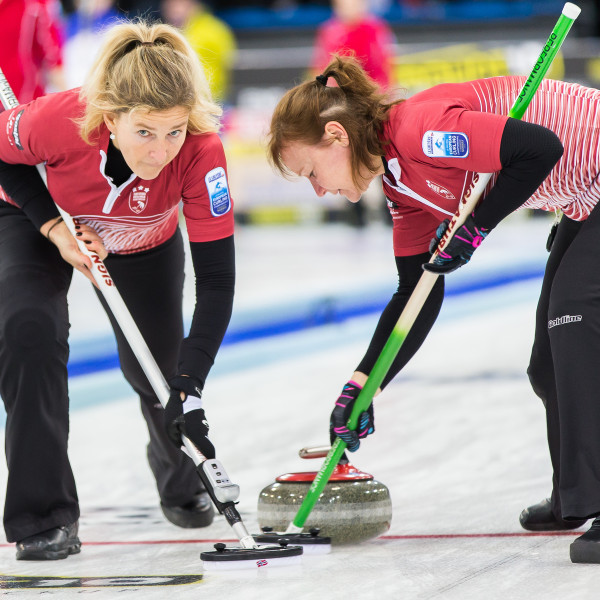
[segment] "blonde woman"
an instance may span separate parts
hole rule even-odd
[[[56,560],[81,551],[78,536],[79,506],[74,478],[67,455],[68,419],[67,361],[69,324],[67,294],[74,267],[90,278],[90,259],[81,252],[55,207],[54,202],[74,217],[79,237],[103,260],[173,391],[164,412],[102,297],[116,335],[122,372],[141,399],[141,408],[149,430],[148,458],[166,519],[181,527],[201,527],[211,524],[214,510],[190,460],[177,448],[183,430],[207,456],[214,456],[200,394],[230,320],[235,278],[232,200],[228,189],[226,160],[218,132],[220,108],[212,102],[201,66],[185,39],[170,25],[137,23],[122,23],[110,30],[83,88],[49,95],[0,114],[0,198],[0,392],[7,410],[6,444],[9,473],[4,518],[7,540],[17,543],[17,560]],[[196,304],[190,334],[183,339],[182,302],[184,251],[177,218],[182,200],[196,280]],[[46,163],[48,187],[47,191],[33,164]]]

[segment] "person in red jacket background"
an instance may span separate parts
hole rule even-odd
[[[21,102],[28,102],[42,95],[47,91],[59,91],[66,88],[63,70],[63,55],[64,33],[59,16],[60,4],[55,0],[0,0],[0,66],[14,93]]]
[[[395,37],[389,25],[382,19],[369,12],[367,0],[332,0],[333,17],[322,24],[317,31],[313,54],[312,69],[315,75],[322,72],[331,60],[333,54],[354,56],[361,64],[368,75],[384,90],[390,86],[393,80],[392,70],[393,66]]]
[[[368,0],[332,0],[333,16],[318,28],[313,50],[311,70],[312,78],[322,72],[329,63],[333,55],[352,56],[358,60],[368,76],[385,92],[393,85],[393,69],[395,36],[387,22],[373,14],[369,11]],[[365,226],[368,221],[365,202],[352,204],[348,207],[350,223],[359,227]],[[368,198],[380,208],[384,218],[387,210],[378,179],[369,190],[372,198]]]

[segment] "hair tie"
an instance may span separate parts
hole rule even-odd
[[[50,233],[59,223],[63,222],[63,218],[61,215],[50,227],[46,233],[46,235],[47,239],[51,241],[50,234]]]
[[[327,85],[328,76],[327,76],[323,74],[316,76],[316,81],[322,85],[322,86],[326,87]]]
[[[158,45],[155,41],[151,42],[147,42],[138,40],[133,40],[125,46],[124,55],[128,54],[138,47],[144,46],[148,47]]]

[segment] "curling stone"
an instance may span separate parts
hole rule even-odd
[[[360,471],[348,463],[339,462],[318,500],[307,519],[303,531],[308,531],[313,528],[318,528],[321,535],[330,537],[333,545],[351,544],[368,540],[383,534],[390,528],[392,513],[391,499],[388,488],[369,474]],[[260,527],[284,532],[295,516],[312,482],[316,476],[316,472],[285,473],[277,477],[275,482],[265,487],[260,493],[258,501],[258,521]],[[302,456],[307,459],[314,456]]]

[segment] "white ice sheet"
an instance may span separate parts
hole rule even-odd
[[[216,540],[234,544],[232,531],[221,516],[207,530],[181,530],[163,520],[145,454],[146,433],[136,401],[116,371],[72,381],[71,456],[80,494],[82,553],[54,563],[16,562],[13,544],[0,544],[0,566],[4,576],[67,577],[70,585],[80,585],[80,578],[127,577],[132,579],[93,580],[90,587],[57,587],[65,581],[45,580],[50,589],[0,589],[1,597],[100,598],[218,598],[260,600],[267,598],[335,599],[441,598],[445,600],[597,598],[597,566],[571,565],[567,550],[576,533],[555,536],[526,534],[517,523],[520,510],[549,494],[551,473],[546,447],[543,407],[530,390],[525,373],[530,347],[539,280],[449,299],[435,328],[414,360],[375,402],[377,433],[364,443],[352,462],[389,486],[393,504],[393,523],[386,536],[351,547],[335,547],[331,555],[304,558],[301,567],[203,574],[198,553],[211,549]],[[301,447],[325,443],[330,406],[366,346],[374,324],[374,316],[301,333],[223,348],[204,394],[217,452],[233,480],[242,486],[239,509],[250,531],[257,531],[256,506],[259,491],[282,472],[317,469],[322,461],[303,461],[296,456]],[[488,261],[519,258],[514,242],[528,230],[518,226],[489,246]],[[163,587],[143,585],[169,581],[138,576],[205,575],[198,583]],[[277,298],[278,269],[285,260],[280,254],[272,259],[268,291]],[[311,271],[322,286],[328,274],[302,263],[302,285],[309,288]],[[336,260],[326,259],[341,272],[348,268],[347,258],[339,251]],[[241,290],[246,290],[252,276],[241,275]],[[0,469],[0,488],[6,484],[4,463]],[[296,280],[287,272],[285,284],[291,286]],[[44,585],[43,579],[34,579],[32,585]]]

